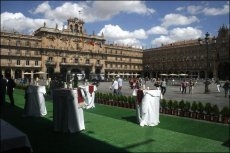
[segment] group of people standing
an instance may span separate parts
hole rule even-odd
[[[113,81],[111,86],[110,89],[111,91],[113,88],[113,93],[115,94],[122,95],[122,91],[121,93],[123,82],[122,78],[118,75],[117,75],[114,81]]]
[[[10,77],[4,78],[4,77],[1,73],[0,84],[0,98],[1,96],[0,100],[1,100],[0,102],[1,106],[4,106],[6,101],[5,98],[6,93],[9,97],[10,102],[11,106],[14,106],[14,101],[13,92],[16,85],[15,81],[9,76]]]
[[[165,78],[162,79],[162,80],[158,78],[152,82],[154,82],[154,86],[158,89],[156,90],[161,90],[162,95],[164,95],[166,92],[166,87],[167,83]]]
[[[193,91],[195,83],[190,79],[188,83],[185,79],[184,79],[181,84],[181,85],[180,89],[182,94],[186,94],[187,90],[187,86],[189,90],[189,94],[193,94]]]
[[[225,92],[225,96],[226,98],[228,94],[229,96],[230,84],[229,80],[226,80],[226,81],[223,86],[224,92]],[[217,91],[220,92],[220,88],[221,86],[222,88],[221,83],[218,78],[215,82],[215,83],[217,87]]]

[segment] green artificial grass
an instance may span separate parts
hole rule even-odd
[[[95,108],[87,110],[84,110],[85,130],[77,133],[71,133],[53,132],[53,104],[51,100],[46,99],[46,106],[48,113],[45,117],[23,117],[24,99],[24,91],[22,90],[16,89],[14,94],[16,106],[17,107],[11,108],[8,103],[5,108],[1,108],[1,117],[28,135],[31,144],[34,152],[229,152],[229,146],[225,142],[229,141],[229,125],[215,123],[195,120],[187,118],[165,115],[160,114],[160,125],[153,127],[146,126],[142,127],[136,123],[136,112],[132,109],[122,108],[97,104]]]

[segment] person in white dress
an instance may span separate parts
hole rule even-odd
[[[116,75],[116,78],[113,82],[111,88],[110,86],[111,91],[113,88],[113,93],[116,94],[118,94],[118,77]]]
[[[117,78],[118,76],[118,94],[121,95],[122,95],[122,91],[121,93],[123,82],[122,78],[118,75]]]

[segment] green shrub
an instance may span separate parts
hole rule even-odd
[[[206,103],[204,109],[206,113],[206,114],[210,114],[212,110],[212,108],[211,103]]]
[[[161,102],[161,106],[162,108],[166,108],[167,107],[167,103],[165,99],[162,99]]]
[[[172,109],[173,102],[171,101],[173,100],[169,100],[168,103],[168,108],[171,109]]]
[[[172,107],[174,110],[178,109],[178,105],[179,107],[177,100],[174,100]]]
[[[123,101],[125,102],[129,101],[128,100],[127,96],[121,96],[123,97]]]
[[[189,111],[191,106],[190,102],[186,101],[185,106],[185,110],[188,111]]]
[[[131,97],[131,103],[134,104],[135,102],[136,97],[132,96]]]
[[[220,112],[223,117],[229,117],[230,116],[229,107],[225,106],[224,106],[221,111],[222,112]]]
[[[195,112],[197,111],[197,105],[196,101],[193,101],[191,108],[192,111]]]
[[[181,100],[179,103],[179,108],[182,110],[184,110],[185,106],[184,100]]]
[[[211,114],[212,113],[214,115],[219,115],[220,114],[219,107],[215,104],[212,108]]]
[[[197,108],[197,109],[199,113],[203,113],[204,109],[204,105],[200,102],[199,101]]]

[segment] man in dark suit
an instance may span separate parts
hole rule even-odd
[[[7,94],[9,97],[11,106],[14,106],[14,99],[13,94],[14,88],[16,85],[14,81],[11,77],[8,78],[7,87]]]

